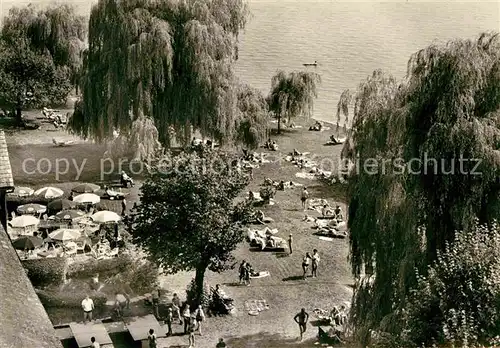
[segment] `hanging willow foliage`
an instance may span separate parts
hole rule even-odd
[[[349,106],[351,103],[352,99],[352,95],[349,89],[347,89],[342,92],[339,101],[337,105],[337,111],[336,115],[337,119],[336,128],[337,133],[339,132],[341,119],[342,115],[344,118],[344,132],[348,131],[347,130],[347,125],[349,121]]]
[[[43,106],[64,104],[72,88],[76,83],[81,63],[81,54],[83,50],[86,27],[85,18],[76,15],[73,8],[66,5],[54,6],[39,10],[30,5],[22,8],[12,8],[5,19],[1,30],[0,53],[0,106],[4,109],[15,112],[18,121],[22,123],[21,114],[22,109],[26,107],[38,108]]]
[[[68,5],[55,5],[39,10],[32,5],[20,8],[15,7],[10,10],[8,15],[4,20],[2,30],[2,39],[9,45],[15,46],[19,44],[20,39],[27,40],[29,47],[39,54],[48,54],[56,67],[67,67],[74,76],[79,69],[82,62],[82,52],[84,48],[84,43],[87,30],[87,21],[85,17],[76,15],[74,8]]]
[[[407,78],[401,83],[378,70],[359,86],[354,98],[354,110],[353,125],[342,152],[343,156],[354,162],[354,170],[350,182],[350,214],[349,218],[351,258],[354,275],[360,280],[355,292],[352,318],[360,339],[364,344],[368,344],[371,330],[400,334],[399,315],[404,308],[409,291],[416,281],[416,270],[423,274],[445,244],[452,241],[456,230],[466,230],[473,226],[476,217],[483,222],[490,222],[500,214],[499,186],[500,162],[500,40],[498,34],[483,34],[476,40],[453,41],[443,46],[431,46],[412,55],[409,61]],[[366,166],[368,159],[377,161],[376,174],[370,173]],[[459,157],[472,160],[459,168]],[[363,267],[372,277],[361,278]],[[473,169],[482,175],[471,175]],[[418,159],[422,165],[417,169]],[[408,166],[413,164],[411,173]]]
[[[280,124],[282,117],[286,117],[289,122],[291,118],[303,115],[307,117],[311,116],[313,110],[314,100],[317,96],[317,86],[321,81],[319,74],[308,72],[294,72],[287,74],[283,71],[278,71],[276,75],[272,78],[270,95],[269,93],[267,100],[270,109],[278,119],[278,134],[280,131]]]
[[[242,84],[239,88],[238,95],[238,108],[241,114],[237,124],[239,142],[248,145],[249,148],[254,149],[258,147],[266,137],[268,126],[268,117],[267,104],[266,100],[259,90],[250,87],[250,86]]]
[[[83,99],[76,109],[71,125],[72,130],[84,137],[102,141],[110,138],[114,130],[119,129],[121,134],[130,134],[136,141],[138,134],[133,131],[134,121],[145,118],[152,119],[156,131],[149,127],[150,132],[157,132],[160,143],[168,147],[173,139],[189,142],[193,130],[222,143],[229,143],[238,140],[237,126],[243,116],[238,108],[238,94],[239,86],[232,69],[232,64],[236,58],[238,33],[244,27],[248,13],[247,4],[242,0],[187,0],[183,1],[143,0],[126,1],[112,0],[101,0],[92,9],[89,25],[89,48],[85,55],[82,87]],[[143,143],[150,133],[144,132],[138,142]]]

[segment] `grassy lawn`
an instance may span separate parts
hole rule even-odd
[[[206,279],[210,285],[223,284],[228,295],[234,298],[237,312],[234,316],[210,318],[205,322],[204,335],[198,338],[197,347],[214,347],[219,337],[225,337],[230,347],[313,347],[317,329],[309,325],[305,343],[296,342],[298,328],[292,317],[303,307],[311,313],[314,308],[330,309],[334,305],[339,305],[351,299],[353,282],[348,262],[348,240],[323,241],[314,235],[310,224],[301,221],[304,215],[300,202],[300,188],[278,191],[275,199],[278,203],[262,210],[275,221],[269,227],[279,229],[278,236],[286,239],[291,232],[294,237],[294,250],[292,255],[267,252],[253,252],[246,242],[241,244],[234,254],[238,260],[246,259],[257,270],[270,272],[271,276],[254,280],[249,287],[235,285],[238,280],[237,270],[218,274],[208,273]],[[37,187],[49,184],[69,190],[74,184],[63,181],[75,181],[75,169],[56,181],[54,171],[44,175],[26,173],[22,168],[23,159],[30,157],[44,156],[53,162],[58,158],[74,159],[79,164],[87,157],[87,164],[79,181],[94,181],[99,179],[100,158],[104,148],[89,144],[83,144],[65,148],[56,148],[45,145],[18,146],[11,138],[9,149],[16,185],[29,185]],[[310,132],[305,129],[297,129],[275,137],[281,150],[272,154],[277,159],[296,149],[302,152],[310,152],[325,163],[338,161],[341,146],[324,146],[333,131]],[[328,199],[330,203],[339,202],[346,212],[340,191],[327,187],[319,181],[296,178],[294,174],[300,170],[286,161],[274,161],[254,171],[254,180],[247,190],[257,191],[265,178],[298,182],[307,186],[311,197]],[[301,262],[305,252],[311,252],[317,248],[321,256],[317,279],[297,280],[301,274]],[[185,289],[194,274],[189,271],[174,275],[162,276],[161,283],[166,290],[185,296]],[[248,315],[244,308],[245,300],[266,299],[271,308],[255,316]],[[187,347],[187,336],[173,336],[161,342],[160,347]],[[137,185],[127,199],[130,206],[138,197]],[[119,212],[119,204],[109,207]],[[180,326],[176,325],[173,332],[181,332]],[[308,214],[314,216],[318,214],[310,210]],[[326,164],[324,170],[330,170]]]

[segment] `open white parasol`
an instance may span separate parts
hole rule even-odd
[[[81,194],[76,196],[73,198],[73,202],[80,204],[95,204],[100,202],[100,198],[98,195],[90,193],[84,193],[86,194]]]
[[[110,211],[99,211],[91,216],[91,219],[95,222],[100,223],[104,223],[117,222],[121,219],[119,215],[114,212]]]
[[[61,189],[53,187],[44,187],[40,189],[35,191],[34,194],[36,196],[40,196],[48,199],[51,198],[57,198],[63,196],[64,193]]]
[[[24,228],[26,227],[38,225],[40,221],[39,219],[31,215],[23,215],[17,217],[13,219],[9,222],[10,226],[14,228]]]

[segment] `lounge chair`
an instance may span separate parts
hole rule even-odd
[[[52,141],[55,146],[62,147],[71,145],[75,142],[73,141],[58,141],[54,138],[53,137]]]

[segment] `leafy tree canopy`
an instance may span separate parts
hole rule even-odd
[[[173,137],[185,143],[190,142],[192,130],[200,131],[203,136],[211,137],[220,142],[230,143],[239,139],[240,123],[255,120],[253,115],[247,115],[238,108],[239,84],[233,73],[232,64],[237,58],[237,37],[247,20],[248,10],[244,0],[169,1],[151,0],[124,1],[110,0],[101,0],[92,9],[89,28],[89,48],[85,55],[82,85],[83,98],[76,107],[71,128],[78,134],[101,141],[109,139],[116,129],[128,140],[137,137],[131,128],[142,125],[145,118],[151,119],[158,132],[158,141],[168,148]],[[251,94],[257,98],[254,104],[259,105],[259,96]]]
[[[39,107],[51,104],[60,104],[65,102],[75,80],[81,61],[81,53],[83,48],[86,24],[84,18],[75,14],[73,8],[67,5],[55,6],[40,10],[30,5],[23,8],[13,8],[5,19],[2,27],[0,45],[0,106],[10,111],[16,109],[20,118],[20,111],[24,106]]]
[[[402,322],[397,317],[403,311],[409,291],[416,282],[416,268],[423,276],[436,256],[454,236],[454,231],[471,229],[477,216],[481,222],[490,222],[499,214],[500,114],[500,40],[498,34],[482,34],[478,39],[453,41],[443,46],[431,46],[416,53],[409,60],[407,78],[401,83],[379,71],[362,83],[354,96],[354,110],[353,125],[343,151],[343,156],[353,161],[354,167],[350,181],[350,213],[348,222],[351,234],[351,258],[354,274],[360,278],[363,267],[373,273],[372,277],[360,281],[356,291],[352,316],[360,338],[367,343],[370,330],[393,332],[400,332]],[[378,162],[376,173],[366,169],[367,159]],[[460,168],[459,157],[467,159]],[[408,170],[412,159],[413,169]]]
[[[283,71],[278,71],[276,75],[272,78],[271,86],[271,90],[267,98],[269,110],[273,112],[278,119],[278,134],[280,130],[280,122],[282,117],[286,117],[289,122],[291,118],[303,115],[309,117],[312,113],[314,100],[317,96],[317,85],[321,80],[319,74],[308,72],[294,72],[287,74]]]
[[[186,270],[196,270],[195,280],[200,294],[206,269],[218,272],[233,266],[231,253],[244,238],[244,233],[238,221],[247,208],[245,204],[235,205],[234,200],[247,185],[247,177],[239,171],[232,169],[231,165],[233,158],[220,152],[209,150],[200,154],[196,153],[189,154],[183,153],[168,163],[164,161],[152,172],[151,177],[147,179],[141,188],[141,203],[131,217],[130,226],[134,241],[148,252],[154,260],[164,267],[166,272],[174,273]]]

